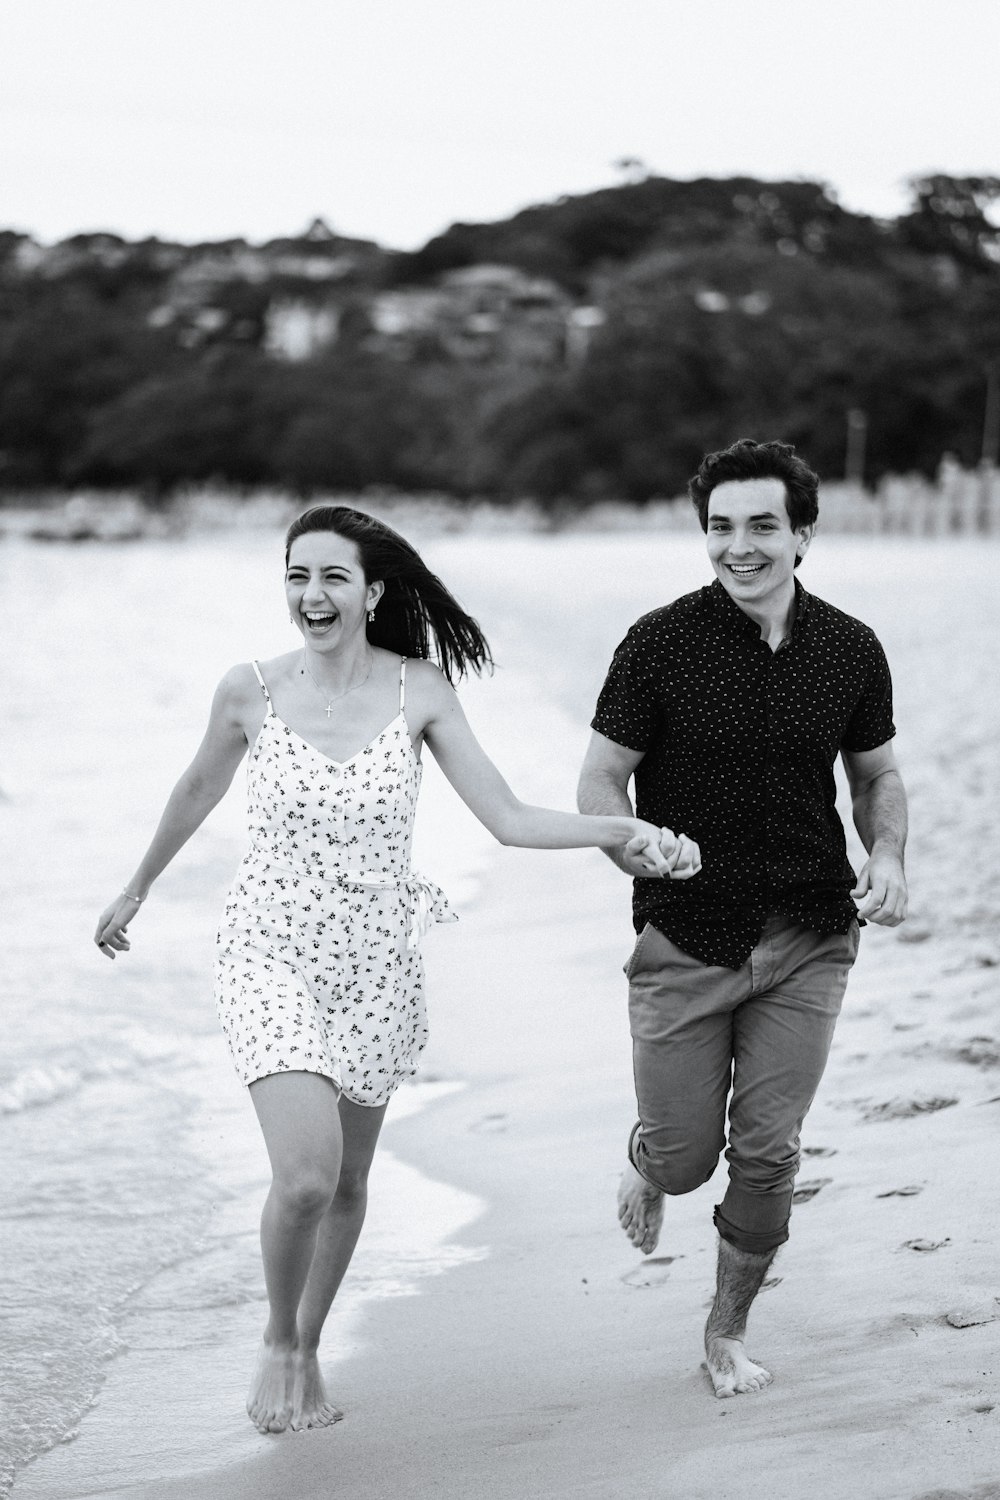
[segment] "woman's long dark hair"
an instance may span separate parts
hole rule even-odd
[[[369,514],[341,505],[320,505],[307,510],[293,521],[286,535],[285,568],[295,539],[310,532],[332,532],[356,544],[366,583],[382,580],[385,590],[367,630],[369,642],[405,657],[434,658],[449,681],[464,676],[470,668],[478,673],[494,665],[489,646],[477,622],[465,612],[437,576],[432,574],[411,544],[389,526]]]

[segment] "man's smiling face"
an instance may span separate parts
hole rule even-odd
[[[753,614],[788,603],[793,593],[793,574],[796,558],[804,554],[814,529],[808,525],[793,530],[788,516],[784,482],[775,477],[723,481],[709,496],[707,524],[707,549],[717,577],[735,602]]]

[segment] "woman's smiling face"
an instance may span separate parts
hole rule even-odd
[[[290,615],[306,640],[320,648],[336,647],[364,633],[366,612],[376,605],[384,589],[380,581],[367,583],[356,544],[334,532],[308,532],[296,538],[291,547],[285,578],[285,592]]]

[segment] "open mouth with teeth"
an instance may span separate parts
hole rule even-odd
[[[766,564],[760,563],[761,564],[743,565],[731,564],[727,565],[731,574],[738,579],[750,579],[758,575],[764,568]]]
[[[314,634],[322,634],[332,626],[338,617],[335,612],[308,612],[303,615],[308,632]]]

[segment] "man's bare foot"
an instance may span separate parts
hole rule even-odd
[[[618,1218],[625,1232],[634,1245],[647,1255],[652,1253],[658,1242],[663,1216],[663,1193],[649,1184],[629,1161],[624,1169],[618,1191]]]
[[[262,1344],[247,1400],[247,1413],[261,1433],[277,1433],[287,1429],[291,1416],[291,1401],[294,1353],[288,1346],[273,1346],[264,1341]]]
[[[330,1425],[342,1419],[344,1413],[327,1399],[325,1388],[316,1353],[301,1351],[295,1357],[292,1404],[291,1429],[295,1431]]]
[[[739,1394],[760,1391],[772,1382],[772,1376],[766,1369],[749,1358],[741,1340],[729,1337],[715,1336],[706,1339],[706,1365],[718,1398],[728,1398]]]

